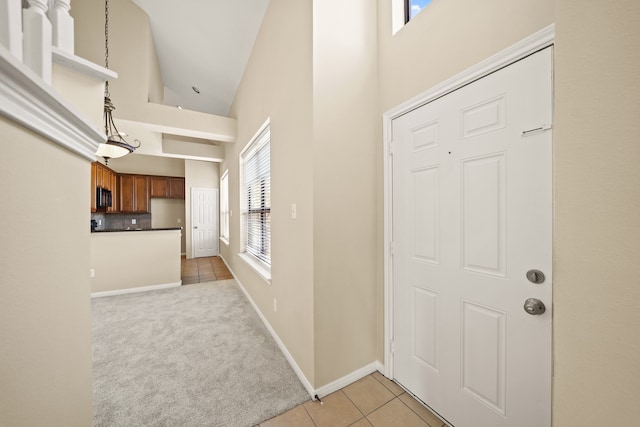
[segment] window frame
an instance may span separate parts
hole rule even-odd
[[[270,149],[271,143],[270,118],[264,123],[241,152],[239,158],[240,182],[240,209],[241,213],[240,228],[240,249],[239,258],[243,260],[261,276],[266,281],[270,284],[271,276],[271,249],[272,240],[269,225],[267,242],[268,248],[268,260],[261,259],[247,250],[247,246],[249,238],[248,221],[249,209],[248,202],[249,204],[248,186],[246,182],[245,165],[262,151],[267,145],[269,148],[269,162],[268,171],[269,175],[268,190],[268,207],[265,206],[267,197],[262,193],[266,191],[263,187],[259,193],[263,204],[259,210],[253,213],[265,214],[269,216],[269,223],[271,212],[271,164]],[[260,235],[264,236],[263,228],[265,221],[259,221],[261,228]],[[258,252],[264,254],[264,241],[261,240],[261,248]],[[260,184],[264,187],[264,182]]]
[[[228,169],[220,176],[220,239],[224,244],[229,245],[230,239],[230,225],[229,192]]]
[[[403,0],[404,4],[404,23],[405,25],[410,21],[411,17],[411,0]]]

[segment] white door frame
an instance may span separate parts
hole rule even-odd
[[[216,256],[218,256],[220,252],[219,249],[219,237],[220,233],[219,224],[219,189],[217,188],[192,187],[190,191],[190,229],[189,231],[191,235],[191,257],[196,259],[195,252],[195,242],[193,230],[195,213],[193,208],[194,200],[193,195],[195,191],[202,190],[212,190],[216,191],[217,201],[217,207],[218,211],[216,215],[218,223],[217,227],[218,229],[218,235],[215,240],[217,248],[217,252]]]
[[[555,25],[553,24],[449,79],[389,110],[383,114],[383,127],[384,183],[384,320],[384,374],[389,378],[393,378],[393,353],[392,349],[393,335],[393,267],[392,263],[393,239],[392,232],[393,228],[392,203],[393,189],[392,160],[393,146],[392,121],[397,118],[409,112],[441,97],[530,55],[540,50],[553,45],[555,40]]]

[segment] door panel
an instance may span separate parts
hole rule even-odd
[[[193,188],[192,192],[192,233],[193,257],[202,257],[217,256],[219,253],[218,240],[218,189]]]
[[[552,84],[552,50],[548,48],[393,120],[392,126],[394,150],[392,168],[393,214],[393,377],[456,427],[544,427],[550,425],[551,337],[551,224],[552,204],[551,181],[551,131],[527,134],[526,130],[551,126]],[[548,308],[544,314],[532,317],[523,310],[523,302],[530,297],[541,299]],[[547,274],[547,281],[537,285],[527,281],[526,272],[534,267]]]

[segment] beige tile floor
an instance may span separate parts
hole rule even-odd
[[[342,389],[323,398],[323,405],[316,401],[309,401],[283,414],[261,423],[258,427],[413,427],[443,427],[445,424],[396,384],[379,373],[376,372]]]
[[[231,279],[234,278],[220,257],[216,256],[212,257],[208,257],[188,259],[182,255],[181,260],[181,277],[183,286],[184,285],[218,280]]]

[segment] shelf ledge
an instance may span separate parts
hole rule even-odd
[[[16,122],[74,153],[92,161],[96,159],[96,153],[98,145],[106,141],[105,134],[86,118],[70,103],[40,77],[14,56],[10,52],[6,47],[0,45],[0,113]]]

